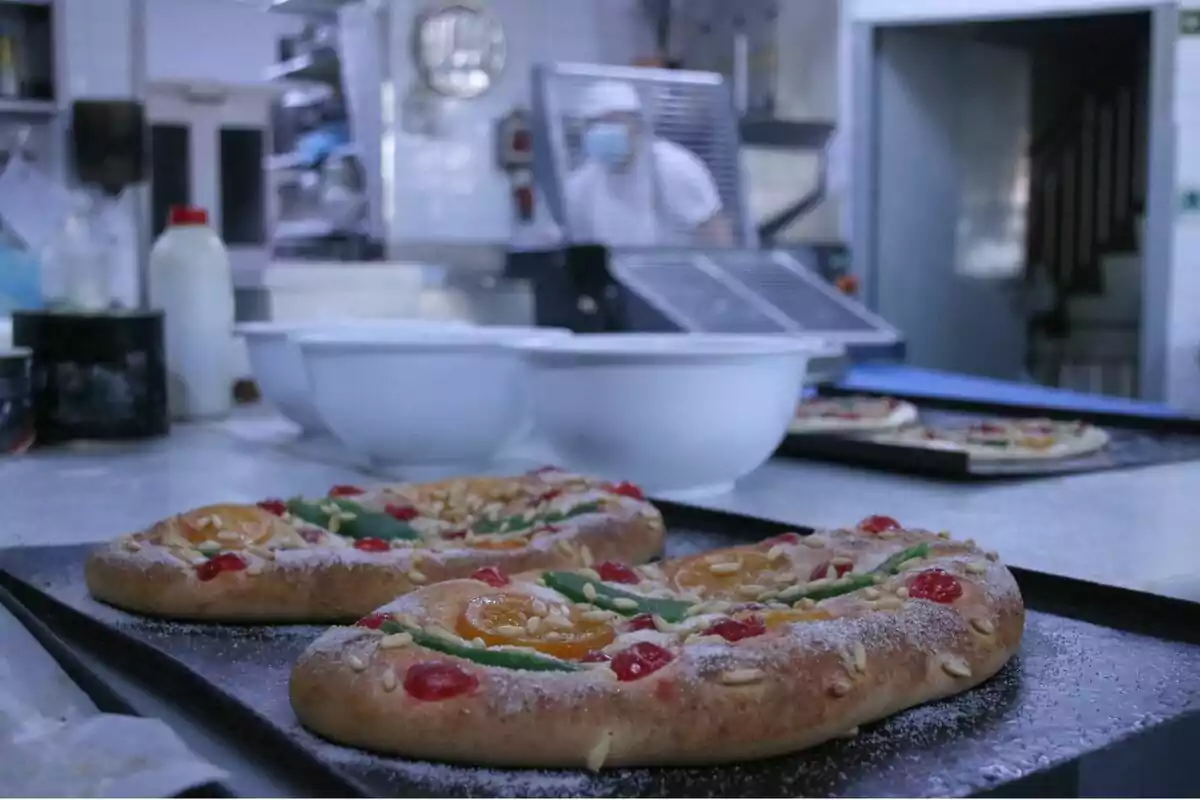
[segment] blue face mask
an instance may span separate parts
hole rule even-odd
[[[618,122],[597,122],[589,126],[584,135],[583,147],[587,156],[607,166],[617,166],[628,161],[632,154],[632,144],[630,131],[628,125]]]

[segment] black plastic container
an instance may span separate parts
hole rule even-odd
[[[166,434],[169,430],[163,320],[161,311],[116,311],[97,313],[76,313],[41,311],[18,311],[13,314],[13,343],[32,350],[32,388],[34,416],[38,442],[45,444],[87,439],[94,440],[149,438]]]
[[[26,348],[14,348],[0,351],[0,453],[14,454],[24,452],[34,443],[35,433],[31,378],[32,352]]]

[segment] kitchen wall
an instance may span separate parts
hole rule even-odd
[[[1176,49],[1176,71],[1174,84],[1176,196],[1171,198],[1171,207],[1180,210],[1174,229],[1172,262],[1167,318],[1168,328],[1166,362],[1167,393],[1171,402],[1200,416],[1200,266],[1200,214],[1189,203],[1185,212],[1183,198],[1193,192],[1200,191],[1200,36],[1180,36]],[[1200,14],[1200,0],[1183,0],[1182,11]]]
[[[151,81],[200,81],[238,85],[262,83],[265,70],[276,61],[277,38],[298,32],[303,24],[302,18],[294,15],[264,12],[260,7],[226,0],[146,0],[146,19],[147,37],[146,52],[148,76]],[[108,0],[92,1],[97,5],[104,5]]]

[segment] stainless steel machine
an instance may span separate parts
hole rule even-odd
[[[728,86],[722,76],[713,73],[577,64],[550,64],[535,69],[534,94],[535,171],[556,221],[570,235],[562,204],[564,179],[582,162],[580,143],[582,121],[573,112],[573,102],[592,82],[617,79],[636,87],[655,135],[682,144],[702,159],[715,178],[727,216],[737,222],[739,248],[731,249],[621,249],[608,252],[582,247],[567,251],[564,264],[546,260],[542,275],[529,274],[543,285],[538,294],[540,321],[588,329],[672,330],[725,333],[800,334],[822,338],[830,347],[814,366],[813,379],[822,382],[837,380],[850,361],[902,358],[904,347],[900,332],[851,297],[834,288],[820,275],[815,252],[799,246],[786,250],[759,250],[757,229],[747,213],[740,158],[741,137]]]

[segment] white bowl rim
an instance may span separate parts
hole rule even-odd
[[[339,330],[370,329],[382,330],[389,328],[397,331],[416,330],[452,330],[473,329],[477,327],[468,322],[456,320],[430,320],[414,318],[365,317],[359,318],[301,321],[251,321],[239,323],[234,328],[234,335],[244,337],[261,337],[265,338],[295,336],[307,333],[315,333],[331,329]]]
[[[669,362],[788,355],[817,355],[826,349],[827,343],[817,337],[798,335],[763,336],[759,335],[674,333],[616,333],[612,334],[586,334],[569,337],[532,340],[512,344],[515,348],[530,356],[575,361],[636,362]]]
[[[298,334],[292,338],[302,351],[399,353],[410,352],[492,352],[507,351],[516,354],[519,346],[526,343],[526,338],[513,335],[496,336],[478,328],[452,328],[448,329],[420,329],[388,331],[385,335],[372,335],[371,331],[342,330],[335,332],[317,332]],[[528,335],[528,341],[533,341],[566,338],[552,333],[548,335],[532,329]]]

